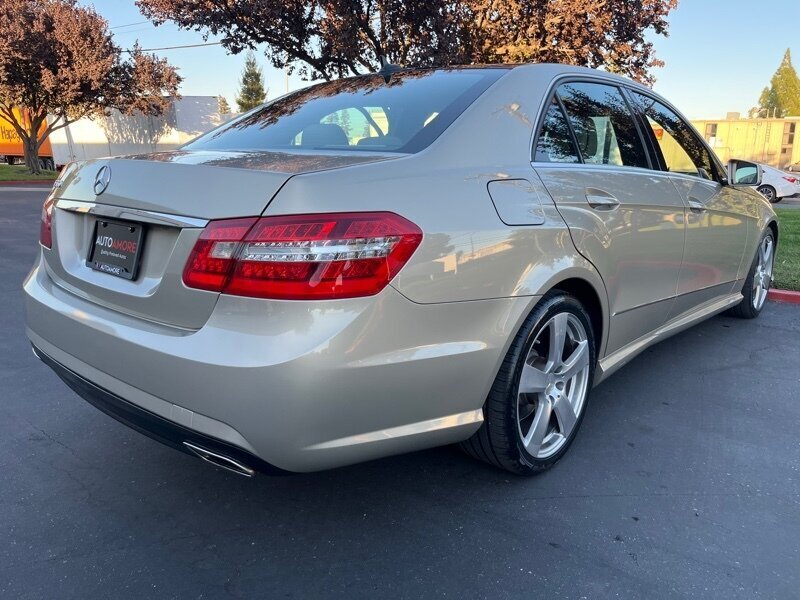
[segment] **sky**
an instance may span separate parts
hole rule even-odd
[[[690,119],[724,118],[727,112],[740,112],[744,115],[755,105],[761,92],[779,65],[786,49],[791,48],[796,69],[800,70],[800,0],[680,0],[678,8],[670,14],[670,37],[652,36],[658,58],[666,62],[666,66],[652,71],[657,79],[655,89],[673,103]],[[244,54],[230,56],[219,46],[156,51],[177,67],[184,80],[181,89],[183,95],[224,95],[234,110],[239,77],[244,63]],[[117,45],[129,49],[137,39],[144,49],[200,43],[204,41],[199,33],[182,31],[170,23],[155,28],[139,12],[132,0],[95,0],[93,4],[98,12],[108,20]],[[308,83],[293,75],[288,81],[284,73],[271,67],[262,53],[258,59],[262,64],[270,98],[291,90],[304,86]]]

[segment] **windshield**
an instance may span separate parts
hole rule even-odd
[[[428,146],[483,92],[506,71],[502,69],[451,69],[440,70],[401,71],[393,75],[387,84],[382,75],[371,75],[328,82],[295,92],[256,109],[200,137],[183,148],[190,150],[228,150],[237,151],[292,150],[370,151],[414,153]]]

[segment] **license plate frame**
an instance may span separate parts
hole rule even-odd
[[[95,222],[86,261],[86,265],[91,269],[114,276],[133,281],[137,277],[141,261],[142,249],[144,241],[145,227],[142,223],[103,218],[98,218]]]

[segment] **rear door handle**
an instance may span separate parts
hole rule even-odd
[[[688,201],[689,208],[694,212],[706,212],[707,208],[704,204],[697,200],[692,198],[691,197]]]
[[[589,205],[593,208],[600,210],[611,210],[619,206],[620,203],[618,199],[611,194],[600,190],[591,189],[586,191],[586,198]]]

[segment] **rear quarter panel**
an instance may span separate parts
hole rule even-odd
[[[317,212],[382,210],[395,212],[415,222],[424,232],[423,243],[392,284],[415,303],[449,302],[538,295],[559,281],[570,276],[584,276],[602,291],[602,283],[591,265],[576,252],[566,226],[544,186],[530,165],[531,139],[543,97],[557,68],[543,66],[512,69],[464,112],[443,135],[424,151],[397,160],[292,177],[267,207],[265,215]],[[488,191],[490,181],[522,179],[529,183],[545,221],[538,225],[506,225],[498,215]]]

